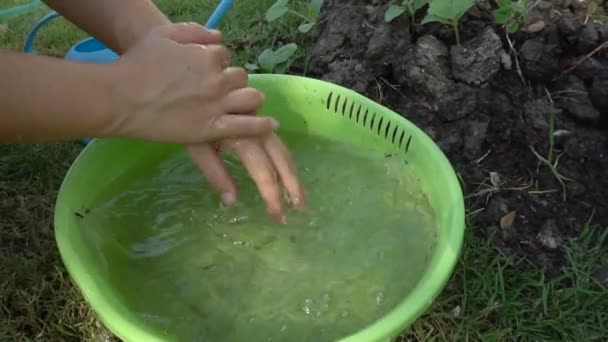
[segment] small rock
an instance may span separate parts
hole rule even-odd
[[[556,222],[552,219],[548,219],[542,227],[540,232],[538,233],[537,238],[542,245],[550,249],[555,249],[562,245],[562,240]]]
[[[567,155],[571,158],[575,160],[580,160],[585,157],[587,152],[584,144],[577,137],[573,136],[568,138],[564,144],[564,150]],[[577,183],[572,183],[575,184]]]
[[[586,54],[590,52],[597,47],[600,39],[600,32],[596,24],[590,24],[582,27],[579,34],[577,43],[576,48],[577,53],[582,54]]]
[[[608,79],[603,79],[599,77],[595,77],[589,89],[589,96],[593,104],[604,116],[608,117]]]
[[[586,60],[582,63],[576,66],[574,70],[574,74],[578,77],[586,82],[592,82],[594,78],[608,79],[608,65],[604,64],[597,59],[592,57]]]
[[[568,139],[572,136],[572,132],[563,129],[559,129],[554,131],[554,141],[555,147],[562,148]]]
[[[405,84],[417,92],[433,99],[437,99],[443,96],[450,86],[452,82],[447,76],[449,72],[448,59],[448,49],[440,40],[431,35],[426,35],[419,38],[414,46],[405,57],[405,63],[393,65],[393,73],[400,84]]]
[[[365,22],[366,11],[362,6],[346,5],[344,8],[345,12],[337,11],[330,13],[325,23],[321,33],[311,51],[311,67],[316,68],[322,68],[338,58],[341,52],[343,52],[343,47],[348,44],[355,44],[351,41],[357,37],[361,37],[361,30],[360,23]]]
[[[437,142],[438,146],[446,153],[449,153],[459,148],[462,143],[463,137],[463,128],[459,125],[451,125],[444,129],[444,133],[441,135],[441,139]]]
[[[499,196],[493,196],[490,200],[485,210],[481,215],[484,220],[491,222],[497,222],[508,212],[508,208],[506,200]]]
[[[444,95],[437,97],[438,102],[438,115],[445,121],[450,122],[462,119],[475,110],[478,105],[478,92],[473,88],[461,83],[452,83]]]
[[[488,112],[490,113],[494,113],[497,115],[509,115],[513,113],[513,106],[512,102],[510,98],[507,94],[500,92],[493,92],[490,97]]]
[[[451,313],[452,317],[457,318],[460,316],[461,312],[461,307],[459,306],[455,306],[451,311]]]
[[[512,70],[512,62],[513,64],[510,54],[503,50],[501,50],[500,55],[500,62],[504,69],[509,71]]]
[[[531,100],[524,104],[524,120],[530,124],[533,128],[542,132],[546,132],[549,128],[549,124],[548,120],[549,116],[549,112],[551,105],[549,101],[545,98]]]
[[[527,25],[526,31],[530,32],[531,33],[536,33],[542,31],[545,27],[546,26],[545,22],[541,20],[531,24],[528,27]]]
[[[558,28],[560,33],[562,37],[568,45],[574,45],[578,38],[577,33],[578,35],[578,28],[576,23],[574,19],[570,16],[565,15],[560,17],[560,19],[558,22]]]
[[[322,80],[334,83],[351,89],[358,92],[363,92],[366,90],[369,83],[375,80],[375,75],[372,74],[369,69],[364,66],[356,60],[338,60],[330,63],[327,67],[328,71],[323,75]],[[354,71],[358,77],[352,77]]]
[[[550,82],[552,78],[559,74],[560,70],[559,60],[553,51],[554,46],[544,43],[541,39],[537,38],[535,39],[527,40],[522,46],[520,52],[520,63],[525,77],[533,81],[542,82]]]
[[[492,27],[487,27],[479,36],[466,42],[461,45],[454,45],[451,50],[452,72],[455,79],[462,81],[471,85],[479,85],[485,83],[493,77],[500,69],[500,56],[503,49],[502,42],[500,38],[494,31]]]
[[[600,267],[593,272],[592,276],[600,283],[604,285],[608,285],[608,264],[607,264]]]
[[[551,1],[546,0],[542,0],[537,3],[537,7],[541,10],[545,11],[551,9],[553,6],[553,2]]]
[[[397,33],[397,31],[388,24],[383,21],[376,27],[376,29],[369,40],[368,47],[365,55],[366,59],[379,59],[386,55],[395,48],[395,43],[396,39],[393,38],[393,32]],[[409,42],[409,31],[406,26],[405,28],[400,28],[399,33],[406,33],[406,36],[398,38]]]
[[[487,129],[490,122],[484,121],[473,121],[465,128],[464,139],[464,152],[468,159],[473,159],[477,158],[481,150],[482,145],[485,141],[487,136]]]
[[[574,119],[581,123],[594,125],[598,123],[600,118],[600,113],[596,110],[591,101],[583,81],[576,77],[571,75],[566,80],[561,86],[560,89],[562,92],[556,102],[557,106],[563,109],[565,113],[569,115]]]

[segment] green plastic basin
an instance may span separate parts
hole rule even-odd
[[[426,134],[402,116],[352,91],[330,83],[303,77],[283,75],[250,75],[250,85],[266,93],[266,102],[259,114],[276,117],[281,122],[280,135],[287,135],[291,132],[303,133],[361,145],[374,145],[405,159],[420,178],[431,205],[436,212],[438,228],[438,240],[430,265],[415,288],[395,309],[365,329],[343,339],[343,341],[389,341],[409,326],[429,307],[448,281],[459,256],[464,234],[464,203],[459,181],[447,158]],[[59,191],[54,219],[56,239],[60,253],[69,273],[89,304],[109,330],[125,341],[145,342],[166,341],[122,303],[109,275],[112,270],[97,254],[94,239],[86,238],[79,227],[76,212],[93,204],[109,185],[127,170],[142,167],[139,161],[143,156],[158,155],[180,147],[132,140],[112,139],[108,140],[95,140],[86,147],[70,168]]]

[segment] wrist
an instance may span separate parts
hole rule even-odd
[[[118,40],[119,55],[130,49],[140,41],[155,28],[166,25],[172,22],[163,14],[159,11],[150,11],[147,16],[142,17],[137,20],[131,20],[131,17],[126,18],[123,16],[118,16],[113,26],[115,31],[115,35]]]

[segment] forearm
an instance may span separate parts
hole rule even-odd
[[[151,28],[169,23],[170,21],[155,5],[151,0],[45,0],[47,5],[78,26],[119,54],[123,53],[130,47],[143,35],[149,32]]]
[[[44,142],[103,136],[114,124],[119,111],[120,101],[117,101],[114,66],[109,65],[77,63],[57,58],[32,55],[0,50],[0,124],[0,143],[29,142]]]

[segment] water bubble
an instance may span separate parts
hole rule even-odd
[[[326,303],[322,303],[320,308],[320,312],[325,312],[329,311],[329,303],[325,302]]]
[[[282,325],[280,330],[282,331],[280,332],[283,332],[287,330],[287,326],[288,325],[284,324]]]
[[[340,317],[344,318],[348,318],[350,316],[350,312],[347,310],[345,309],[340,312]]]
[[[324,292],[321,294],[321,298],[324,302],[328,302],[330,299],[330,294],[326,292]]]
[[[243,223],[243,222],[247,221],[248,217],[246,216],[236,216],[238,217],[234,217],[228,220],[228,223],[235,224]]]
[[[312,311],[312,307],[313,303],[312,299],[306,299],[303,304],[302,309],[306,315],[310,315]]]
[[[381,291],[376,294],[376,300],[377,304],[381,304],[385,301],[386,297],[385,293],[382,291]]]

